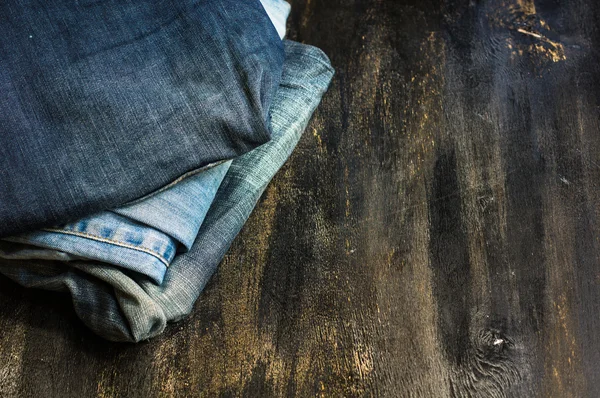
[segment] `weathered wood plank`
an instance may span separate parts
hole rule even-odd
[[[338,73],[293,157],[276,177],[189,318],[171,328],[160,338],[134,346],[109,344],[92,335],[75,319],[64,296],[25,290],[0,279],[0,396],[146,396],[233,396],[594,397],[600,395],[600,318],[600,5],[592,0],[480,0],[294,0],[289,37],[324,48]]]

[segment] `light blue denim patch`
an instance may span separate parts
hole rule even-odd
[[[266,12],[277,31],[281,39],[283,39],[285,35],[286,31],[286,22],[291,9],[290,4],[285,1],[281,0],[259,0],[265,9]]]
[[[117,214],[139,222],[156,229],[169,236],[180,244],[178,251],[187,251],[192,245],[197,235],[201,225],[221,183],[231,164],[231,161],[227,161],[197,174],[183,179],[167,189],[135,203],[112,210]]]
[[[2,239],[6,241],[24,244],[23,249],[17,254],[11,252],[11,258],[30,259],[60,258],[64,262],[84,259],[95,260],[127,269],[145,275],[158,284],[162,283],[167,268],[177,252],[185,252],[190,249],[221,183],[232,162],[228,161],[182,179],[147,197],[116,209],[97,213],[68,224],[23,234]],[[290,5],[282,0],[260,0],[281,39],[285,36],[285,24],[290,11]],[[9,258],[6,253],[0,253],[0,257]]]

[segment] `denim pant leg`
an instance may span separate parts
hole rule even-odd
[[[259,0],[176,0],[132,2],[12,0],[0,3],[0,52],[3,58],[0,73],[0,157],[2,164],[0,175],[0,238],[62,223],[121,206],[162,188],[191,170],[201,169],[246,153],[270,140],[271,132],[267,122],[268,112],[282,72],[284,49],[278,33]]]

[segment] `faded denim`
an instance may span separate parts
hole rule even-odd
[[[53,255],[51,252],[61,255],[64,261],[71,261],[88,259],[95,260],[134,271],[142,273],[158,283],[162,281],[166,269],[174,257],[177,249],[176,242],[167,235],[155,229],[142,225],[122,216],[109,212],[103,212],[88,218],[81,219],[76,222],[64,225],[55,229],[47,229],[5,238],[6,242],[23,243],[23,251],[13,252],[8,257],[0,251],[0,257],[26,259],[46,258]]]
[[[11,252],[10,258],[29,259],[44,259],[59,254],[64,261],[91,259],[121,267],[147,276],[157,283],[161,283],[166,270],[177,252],[184,252],[190,249],[220,185],[232,161],[228,161],[224,163],[187,178],[141,201],[111,211],[101,212],[68,224],[4,238],[5,241],[23,244],[23,250]],[[0,257],[8,257],[0,251]],[[53,255],[51,251],[61,251]]]
[[[265,9],[271,21],[279,34],[280,38],[284,39],[286,32],[286,22],[288,17],[291,10],[290,4],[283,0],[261,0],[261,3]]]
[[[0,2],[0,223],[0,237],[72,221],[97,212],[118,207],[156,191],[188,173],[243,154],[268,141],[271,134],[266,120],[273,96],[279,84],[284,57],[283,47],[277,31],[258,0],[154,0],[124,1],[11,0]]]
[[[284,40],[286,59],[280,86],[276,93],[270,112],[270,122],[273,134],[271,141],[233,160],[201,227],[192,248],[186,253],[177,255],[167,270],[162,284],[158,285],[146,278],[118,268],[89,261],[73,261],[66,263],[50,258],[45,261],[0,260],[0,272],[25,286],[69,292],[76,312],[86,325],[105,338],[116,341],[141,341],[163,332],[167,322],[176,321],[189,314],[194,303],[248,217],[271,178],[284,163],[295,146],[334,73],[327,57],[317,48]],[[18,244],[0,243],[0,247],[7,255],[21,250]]]

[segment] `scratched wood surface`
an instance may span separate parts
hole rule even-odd
[[[338,74],[292,158],[276,177],[189,318],[169,328],[162,337],[137,345],[111,344],[96,337],[77,320],[65,296],[26,290],[0,279],[0,397],[36,397],[289,396],[360,397],[600,397],[600,4],[593,0],[294,0],[289,26],[291,38],[321,47],[329,54]]]

